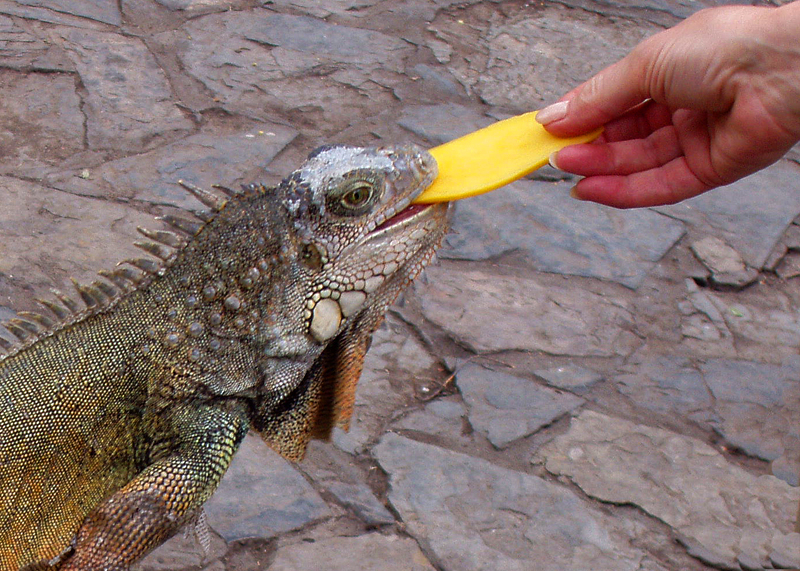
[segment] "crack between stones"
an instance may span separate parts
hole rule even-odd
[[[681,545],[681,554],[694,561],[700,561],[689,554],[687,548],[679,539],[680,535],[668,524],[656,516],[648,512],[640,506],[632,502],[615,502],[601,499],[588,493],[570,477],[552,472],[546,468],[546,464],[542,462],[541,466],[550,477],[545,480],[570,491],[594,508],[611,517],[619,517],[617,511],[609,512],[608,507],[629,509],[659,528],[659,532],[672,539],[673,544]],[[631,546],[635,547],[666,568],[669,568],[668,562],[647,548],[638,544],[638,537],[630,537]]]

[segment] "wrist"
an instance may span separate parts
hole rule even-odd
[[[753,89],[758,93],[766,111],[770,114],[777,124],[800,139],[800,40],[800,1],[795,1],[778,8],[764,8],[763,17],[758,19],[749,50],[752,56],[752,64],[746,72],[741,85],[742,89]]]

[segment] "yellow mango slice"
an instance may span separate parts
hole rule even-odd
[[[432,184],[415,199],[412,203],[430,203],[452,201],[488,192],[516,180],[545,165],[552,153],[570,145],[592,141],[600,135],[602,129],[578,137],[560,138],[550,134],[535,119],[535,111],[501,121],[434,148],[429,151],[438,163],[439,174]]]

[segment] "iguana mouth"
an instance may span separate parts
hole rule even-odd
[[[412,204],[399,212],[376,227],[373,231],[373,233],[378,232],[413,217],[432,205],[428,204]]]

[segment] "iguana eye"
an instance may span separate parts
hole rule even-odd
[[[379,176],[372,173],[353,173],[353,177],[344,181],[328,193],[326,200],[329,210],[335,214],[342,216],[356,216],[366,213],[381,196],[383,186]]]
[[[361,207],[368,202],[372,195],[373,189],[371,185],[365,181],[359,183],[350,190],[341,198],[341,202],[344,207],[352,209]]]

